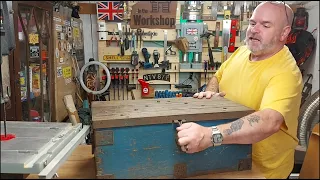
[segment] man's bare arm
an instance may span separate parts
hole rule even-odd
[[[283,116],[278,112],[274,110],[270,109],[266,109],[261,111],[256,112],[234,121],[230,123],[219,125],[217,126],[220,131],[223,135],[223,144],[252,144],[260,141],[270,136],[276,132],[279,131],[281,126],[284,121]]]
[[[217,93],[219,92],[219,85],[218,80],[214,75],[208,83],[206,89],[206,91],[211,91]]]

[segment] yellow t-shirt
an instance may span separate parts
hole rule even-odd
[[[257,143],[253,144],[252,151],[252,157],[254,162],[262,172],[266,178],[287,178],[293,168],[294,162],[294,150],[298,143],[297,134],[298,118],[301,100],[302,84],[302,75],[294,59],[286,45],[283,49],[273,56],[267,59],[259,61],[249,61],[250,51],[244,46],[238,48],[230,57],[227,61],[225,61],[215,75],[219,82],[220,91],[226,93],[225,98],[229,99],[233,101],[251,108],[257,111],[268,108],[273,109],[281,113],[285,119],[285,123],[281,126],[281,130],[267,138]]]

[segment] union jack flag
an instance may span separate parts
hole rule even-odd
[[[196,28],[188,28],[187,31],[187,35],[197,35],[198,33],[198,29]]]
[[[123,17],[124,11],[123,6],[121,6],[120,1],[107,1],[105,2],[97,2],[97,10],[98,20],[115,21],[123,21]],[[118,8],[119,6],[119,10]]]

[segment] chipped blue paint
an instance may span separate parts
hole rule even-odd
[[[187,175],[190,176],[196,173],[213,170],[215,171],[224,170],[228,170],[237,171],[239,160],[251,158],[251,145],[224,145],[216,147],[213,147],[201,152],[192,154],[187,154],[181,151],[175,140],[176,134],[176,124],[160,124],[156,125],[139,126],[116,128],[97,129],[99,130],[113,130],[114,134],[114,144],[109,146],[102,146],[96,147],[97,151],[96,158],[101,159],[101,163],[96,164],[100,175],[113,174],[115,178],[146,178],[163,176],[167,176],[173,178],[174,169],[174,165],[180,163],[185,163],[187,166]],[[232,121],[230,120],[221,120],[219,121],[206,121],[196,122],[204,126],[211,126]]]

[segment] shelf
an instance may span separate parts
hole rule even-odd
[[[200,73],[204,73],[204,69],[180,69],[180,72],[193,72]],[[217,71],[215,70],[207,70],[207,73],[214,73]]]

